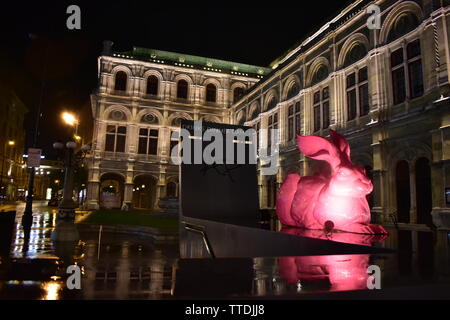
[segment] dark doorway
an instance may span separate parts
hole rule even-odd
[[[133,207],[139,209],[145,209],[150,210],[154,208],[156,195],[156,181],[153,177],[142,175],[144,176],[139,176],[135,178],[134,184],[133,195]]]
[[[401,161],[397,164],[396,173],[396,190],[397,208],[397,212],[398,222],[403,223],[410,223],[411,196],[410,193],[410,180],[409,165],[407,161]]]
[[[432,225],[432,219],[431,212],[432,210],[431,171],[429,160],[425,158],[421,158],[417,160],[416,165],[415,171],[416,177],[416,194],[417,220],[419,224]]]

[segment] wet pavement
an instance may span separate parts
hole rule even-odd
[[[98,230],[79,229],[80,241],[66,247],[56,247],[50,238],[56,225],[56,209],[46,207],[44,203],[38,203],[34,208],[31,229],[27,233],[21,225],[24,204],[18,205],[13,239],[9,257],[1,257],[0,274],[0,299],[36,299],[47,300],[70,299],[164,299],[199,298],[299,298],[335,292],[351,291],[356,292],[367,290],[367,267],[375,265],[381,268],[381,283],[383,289],[408,288],[412,290],[450,283],[450,264],[449,233],[390,229],[390,236],[373,245],[397,250],[398,254],[267,258],[229,259],[201,259],[179,260],[179,243],[156,243],[145,237],[105,233]],[[68,264],[76,264],[82,269],[82,290],[69,290],[66,285],[66,269]]]

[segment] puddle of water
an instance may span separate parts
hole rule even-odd
[[[417,284],[450,283],[450,263],[449,234],[445,232],[434,233],[391,229],[389,237],[373,245],[397,250],[397,254],[383,255],[352,255],[338,256],[230,259],[179,261],[178,244],[155,244],[147,238],[103,233],[100,244],[98,232],[80,232],[80,241],[73,248],[74,261],[82,270],[82,290],[68,290],[65,284],[65,267],[58,255],[50,236],[56,225],[56,213],[49,211],[38,211],[33,216],[31,229],[28,234],[21,225],[21,213],[17,216],[15,234],[12,244],[10,260],[1,257],[0,278],[7,276],[6,280],[0,281],[0,299],[154,299],[195,298],[199,294],[211,293],[210,297],[217,293],[220,297],[266,297],[367,289],[367,267],[373,265],[379,266],[381,270],[381,283],[383,288]],[[241,268],[237,272],[232,266]]]

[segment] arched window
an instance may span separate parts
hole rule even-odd
[[[152,75],[148,77],[147,82],[147,95],[154,95],[154,96],[158,95],[159,83],[159,81],[157,77],[153,75]]]
[[[116,73],[115,78],[115,85],[114,90],[117,91],[126,91],[127,89],[127,75],[124,71],[120,71]]]
[[[321,82],[327,78],[329,73],[328,69],[325,65],[321,65],[317,70],[314,75],[311,82],[311,85],[314,85]]]
[[[117,121],[126,121],[127,119],[127,117],[124,112],[123,112],[119,110],[115,110],[111,112],[110,111],[108,118],[108,120]]]
[[[407,13],[401,15],[397,18],[390,31],[388,35],[388,42],[394,41],[395,40],[417,28],[419,25],[419,20],[416,15],[415,15],[411,13]]]
[[[345,58],[344,67],[347,67],[357,62],[363,58],[367,55],[367,51],[364,45],[360,43],[357,43],[359,44],[354,45],[347,54]]]
[[[217,90],[215,85],[213,84],[208,84],[206,88],[206,101],[209,102],[215,103],[217,100]]]
[[[265,111],[268,111],[274,109],[277,105],[277,99],[275,97],[271,97],[270,101],[267,105],[267,110]]]
[[[234,103],[238,102],[243,96],[244,94],[244,89],[242,87],[238,87],[234,89],[233,94],[233,103]]]
[[[260,111],[259,104],[256,104],[252,106],[250,110],[250,120],[252,120],[256,118],[260,113]]]
[[[237,120],[237,124],[239,125],[243,125],[245,122],[246,121],[245,116],[243,111],[242,111],[240,112],[239,112],[236,118]]]
[[[299,87],[297,83],[298,82],[294,82],[289,89],[287,94],[287,98],[288,100],[296,96],[299,92]]]
[[[188,82],[184,80],[179,80],[177,84],[177,98],[182,99],[188,99]]]
[[[181,122],[186,119],[179,117],[177,118],[175,118],[172,122],[172,126],[175,127],[179,127],[181,126]]]
[[[159,123],[159,121],[157,117],[153,114],[150,113],[148,114],[143,115],[141,119],[141,123],[156,125],[160,124]]]
[[[174,182],[169,182],[167,185],[167,197],[170,198],[176,198],[177,196],[177,184]]]

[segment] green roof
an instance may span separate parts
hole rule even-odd
[[[152,62],[156,63],[173,65],[188,68],[204,70],[223,73],[229,73],[234,75],[258,78],[262,78],[271,72],[273,69],[257,66],[222,60],[210,58],[165,51],[138,47],[134,47],[131,52],[114,53],[113,56]]]

